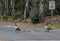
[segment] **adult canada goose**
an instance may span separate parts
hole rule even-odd
[[[16,23],[15,24],[15,31],[20,31],[22,30],[18,27]]]
[[[50,32],[48,31],[53,29],[47,25],[49,25],[50,24],[47,23],[45,27],[45,28],[47,31],[45,32]]]

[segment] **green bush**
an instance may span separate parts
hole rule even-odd
[[[0,16],[0,20],[1,18],[3,16]]]
[[[12,14],[12,19],[14,20],[20,18],[22,14],[20,12],[14,11]]]
[[[8,18],[8,17],[5,13],[2,17],[3,20],[7,20]]]
[[[39,21],[39,13],[37,9],[35,8],[30,11],[30,16],[32,23],[38,23]]]
[[[50,15],[50,10],[47,8],[45,8],[44,11],[44,16],[50,16],[51,14]]]

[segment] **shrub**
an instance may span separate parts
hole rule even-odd
[[[21,16],[22,14],[20,12],[14,11],[12,14],[12,19],[14,20],[22,17]]]
[[[30,11],[30,16],[32,23],[38,23],[39,21],[39,13],[37,9],[35,8]]]
[[[3,16],[0,16],[0,20],[1,18]]]
[[[5,13],[2,17],[3,20],[7,20],[8,18],[8,17]]]

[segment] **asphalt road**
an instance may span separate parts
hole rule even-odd
[[[15,30],[13,25],[10,25],[0,24],[0,40],[7,40],[5,41],[11,40],[9,41],[18,40],[60,40],[60,30],[52,30],[49,32],[45,32],[45,29],[43,28],[35,28],[31,26],[27,26],[29,27],[21,25],[18,27],[20,27],[22,31],[18,32],[15,32]],[[23,32],[23,30],[30,30],[30,32]],[[39,30],[39,32],[34,32],[34,29]]]

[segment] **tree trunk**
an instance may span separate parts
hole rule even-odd
[[[0,15],[2,15],[2,4],[0,4],[1,5],[0,8]]]
[[[11,13],[15,12],[14,11],[14,1],[16,0],[11,0]]]
[[[1,15],[3,15],[5,11],[5,0],[0,0],[1,4],[0,3],[1,7]]]
[[[5,5],[7,15],[10,16],[11,14],[11,4],[10,6],[11,0],[6,0]]]
[[[26,3],[24,13],[24,21],[26,18],[26,14],[29,2],[29,0],[26,0]]]
[[[40,11],[40,15],[39,13],[40,18],[40,22],[43,22],[44,20],[44,13],[43,12],[44,4],[43,0],[40,0],[40,6],[39,4],[40,8],[39,7]]]

